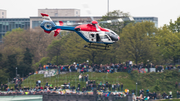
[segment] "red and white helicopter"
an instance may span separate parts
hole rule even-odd
[[[92,48],[96,48],[91,46],[94,46],[105,47],[105,51],[110,45],[108,44],[112,44],[117,41],[121,39],[120,38],[115,32],[109,29],[100,27],[98,24],[99,23],[92,18],[94,17],[91,17],[92,22],[87,24],[80,24],[74,27],[75,26],[63,26],[63,22],[61,21],[59,21],[59,25],[56,25],[51,19],[48,14],[41,13],[42,16],[44,20],[43,21],[40,26],[47,33],[49,33],[54,30],[54,36],[56,37],[60,32],[60,30],[64,30],[73,31],[77,33],[80,36],[87,42],[89,42],[88,47],[86,44],[85,47]],[[110,23],[116,21],[123,22],[125,20],[135,20],[131,17],[127,17],[125,18],[121,18],[117,20],[114,20],[102,21],[102,23]],[[99,43],[104,44],[106,45],[92,44],[90,43]]]

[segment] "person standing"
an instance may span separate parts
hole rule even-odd
[[[149,96],[149,89],[147,89],[146,92],[146,96]]]
[[[68,88],[70,89],[70,81],[68,84]]]
[[[89,80],[88,76],[89,77],[88,73],[86,76],[87,76],[87,82]]]
[[[178,85],[178,84],[176,81],[175,86],[176,89]]]
[[[123,91],[123,83],[121,83],[121,91]]]
[[[119,92],[120,90],[120,84],[118,82],[117,86]]]
[[[5,84],[4,87],[4,91],[8,88],[7,84]],[[17,84],[16,84],[17,86],[19,85]]]
[[[80,91],[80,84],[78,82],[78,88]]]
[[[1,92],[3,89],[4,85],[2,83],[1,86]]]
[[[114,84],[114,91],[116,91],[117,86],[118,85]]]
[[[102,81],[100,81],[100,87],[102,85]]]
[[[83,75],[82,77],[82,82],[83,80]]]
[[[61,70],[61,65],[59,65],[58,68],[58,74],[60,74]]]
[[[114,84],[112,84],[112,91],[114,91]]]
[[[109,82],[109,91],[111,91],[111,84]]]
[[[41,84],[41,80],[38,80],[38,85],[40,88]]]
[[[169,98],[172,98],[172,91],[169,91]]]
[[[177,98],[179,98],[179,91],[177,91],[176,94],[177,94]]]
[[[82,75],[80,73],[79,77],[79,81],[81,81]]]
[[[48,82],[47,81],[45,86],[48,86]]]
[[[38,87],[38,80],[36,80],[36,87]]]
[[[153,96],[154,94],[154,100],[156,100],[157,96],[156,92],[154,90]]]

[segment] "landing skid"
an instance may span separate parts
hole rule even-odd
[[[93,44],[90,43],[90,44],[83,46],[86,48],[90,48],[103,50],[110,50],[108,49],[110,45],[106,44],[105,45]],[[103,47],[104,47],[104,48],[103,49]]]

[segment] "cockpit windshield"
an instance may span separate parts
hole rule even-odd
[[[110,35],[110,32],[105,32],[105,34]]]
[[[105,32],[106,34],[111,35],[117,35],[115,32],[109,29],[106,29],[110,31],[109,32]]]
[[[111,31],[112,34],[115,35],[117,35],[115,33]]]

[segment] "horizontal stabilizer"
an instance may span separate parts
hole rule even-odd
[[[56,29],[54,32],[54,37],[55,37],[59,34],[61,29]]]

